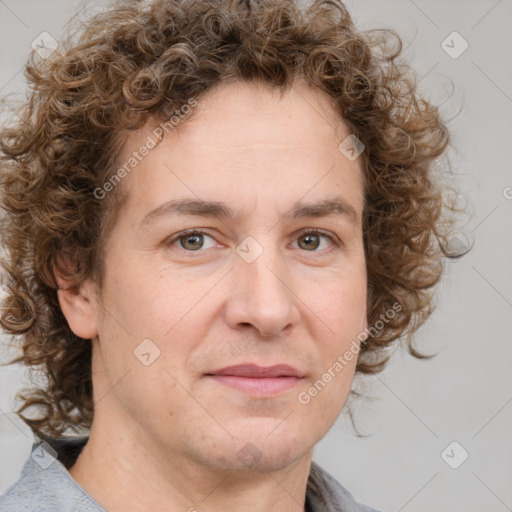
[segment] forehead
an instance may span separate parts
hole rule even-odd
[[[190,117],[182,126],[178,125],[174,135],[190,146],[218,153],[227,152],[232,155],[238,151],[247,151],[256,150],[259,144],[264,144],[267,152],[289,148],[296,152],[321,145],[326,146],[332,144],[336,138],[348,133],[348,129],[334,109],[328,96],[320,90],[310,88],[301,82],[296,82],[290,89],[284,90],[270,87],[258,82],[236,82],[220,85],[207,93],[198,103]]]
[[[362,208],[362,175],[357,161],[349,161],[338,150],[339,143],[350,134],[348,127],[333,108],[327,95],[299,84],[284,92],[256,83],[236,83],[219,86],[203,96],[183,122],[167,132],[162,141],[138,162],[123,183],[128,199],[127,204],[147,212],[173,198],[195,197],[199,200],[232,202],[234,209],[243,213],[244,207],[248,211],[263,199],[269,203],[295,203],[307,195],[307,199],[319,201],[336,195],[340,191],[357,212]],[[140,131],[129,135],[122,151],[120,161],[126,161],[152,136],[162,123],[153,120]]]

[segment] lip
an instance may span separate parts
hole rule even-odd
[[[292,377],[301,378],[305,376],[298,369],[286,364],[279,364],[267,367],[263,367],[250,363],[236,365],[227,367],[207,373],[210,375],[224,375],[254,378],[265,378]]]
[[[288,365],[280,364],[268,367],[262,367],[252,364],[244,364],[224,368],[207,374],[207,376],[224,385],[238,390],[254,396],[274,396],[291,389],[297,385],[304,376],[300,371]]]

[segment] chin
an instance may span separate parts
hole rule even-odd
[[[287,425],[281,420],[267,418],[265,422],[260,421],[251,426],[247,425],[236,432],[231,432],[233,436],[227,443],[218,443],[219,453],[210,455],[215,460],[214,465],[227,470],[238,471],[276,472],[282,470],[310,452],[317,439],[305,439],[300,433],[305,431],[298,426]]]

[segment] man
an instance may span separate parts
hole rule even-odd
[[[430,169],[449,141],[436,109],[403,87],[411,77],[377,41],[356,31],[342,3],[315,4],[303,9],[293,2],[160,1],[150,3],[124,2],[89,21],[79,41],[65,51],[29,65],[27,74],[36,87],[17,124],[2,133],[3,240],[8,254],[3,264],[10,284],[1,325],[23,339],[24,353],[18,360],[29,366],[43,365],[47,387],[30,391],[19,414],[32,405],[43,406],[37,419],[23,417],[39,439],[18,480],[0,499],[0,510],[168,511],[370,511],[312,461],[313,449],[337,419],[350,392],[355,373],[376,373],[386,364],[382,349],[423,323],[431,308],[431,289],[441,275],[441,233],[449,231],[443,212],[448,208]],[[86,428],[87,436],[68,435]]]

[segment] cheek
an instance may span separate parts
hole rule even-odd
[[[360,336],[364,332],[366,316],[366,291],[364,287],[348,288],[327,290],[324,301],[322,313],[318,315],[322,319],[317,320],[317,325],[323,324],[317,332],[323,331],[324,335],[317,335],[315,340],[320,359],[320,363],[311,379],[309,387],[299,399],[299,403],[304,404],[310,403],[310,410],[323,417],[326,423],[333,422],[339,414],[345,403],[351,389],[360,348]],[[325,324],[328,328],[326,336]]]
[[[99,337],[104,343],[105,356],[109,363],[111,369],[115,374],[112,379],[119,378],[129,369],[144,381],[144,375],[150,375],[155,367],[164,368],[173,374],[182,376],[190,355],[207,335],[207,331],[215,307],[207,295],[208,290],[212,287],[211,279],[191,281],[190,277],[182,273],[172,273],[138,267],[136,271],[129,273],[120,265],[112,272],[108,284],[108,295],[105,299],[105,308],[108,312]],[[143,367],[135,354],[146,354],[150,352],[149,360],[154,360],[150,367]],[[164,380],[170,378],[169,374],[163,373]],[[129,278],[123,277],[123,271]]]
[[[331,336],[339,340],[344,340],[349,337],[359,334],[363,330],[365,325],[367,304],[367,294],[366,275],[362,274],[348,278],[343,277],[335,279],[328,283],[322,283],[322,287],[316,290],[316,299],[310,295],[312,300],[316,306],[314,310],[318,313],[319,321],[323,321],[330,329]]]
[[[189,301],[184,289],[187,285],[179,279],[174,279],[170,288],[168,276],[148,266],[136,259],[132,262],[119,258],[117,265],[112,265],[110,274],[105,281],[105,288],[108,292],[105,296],[105,309],[112,308],[112,315],[117,314],[116,318],[122,326],[136,338],[155,336],[162,337],[172,325],[176,324],[183,315]]]
[[[321,364],[315,377],[315,382],[320,380],[318,393],[321,389],[323,397],[317,401],[326,404],[330,403],[334,408],[341,398],[346,399],[354,376],[362,335],[365,329],[367,306],[366,280],[362,275],[360,280],[333,283],[321,293],[322,303],[317,305],[317,324],[319,328],[316,338],[317,349],[320,356]]]
[[[325,363],[316,375],[311,378],[307,386],[296,395],[297,406],[305,422],[312,422],[312,428],[320,429],[319,439],[324,436],[334,423],[345,405],[351,389],[357,360],[357,356],[346,346],[342,348],[339,343],[337,349],[330,351],[330,355],[325,358]]]

